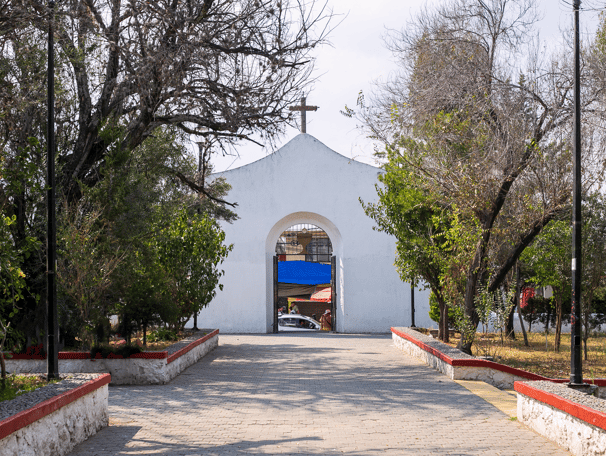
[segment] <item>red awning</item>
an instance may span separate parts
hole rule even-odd
[[[327,287],[318,291],[311,295],[310,301],[328,302],[331,302],[331,287]]]

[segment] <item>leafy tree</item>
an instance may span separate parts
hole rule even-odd
[[[22,296],[22,291],[25,286],[24,274],[19,267],[20,262],[10,242],[7,242],[10,236],[9,226],[14,223],[14,218],[0,216],[0,361],[2,382],[2,386],[5,387],[6,369],[4,357],[4,345],[11,329],[11,324],[10,320],[18,310],[17,303]]]
[[[465,313],[475,327],[478,323],[475,301],[479,285],[495,292],[502,285],[522,252],[550,221],[560,218],[569,208],[571,185],[569,138],[572,128],[572,72],[561,56],[566,50],[556,50],[553,55],[542,55],[532,40],[537,11],[534,0],[448,0],[425,8],[399,32],[390,33],[388,44],[398,60],[401,70],[393,79],[380,85],[370,104],[359,98],[359,110],[346,109],[346,115],[358,116],[372,137],[389,145],[416,175],[413,181],[419,191],[431,195],[441,208],[456,208],[463,224],[477,236],[471,254],[463,268],[455,271],[464,274],[464,289],[461,299]],[[584,189],[588,189],[600,179],[603,162],[598,160],[603,144],[598,138],[599,113],[600,89],[592,85],[583,96],[584,109],[597,121],[584,123]],[[591,71],[585,66],[582,77],[591,78]],[[469,352],[470,344],[462,343],[459,347]]]
[[[58,290],[64,297],[63,306],[71,304],[71,309],[62,309],[61,313],[63,326],[68,326],[73,321],[81,339],[89,348],[93,345],[100,328],[106,325],[111,308],[108,298],[108,290],[112,284],[112,275],[119,266],[125,255],[116,241],[109,238],[107,228],[100,219],[102,211],[94,208],[86,210],[81,204],[73,208],[65,207],[62,213],[63,219],[58,236],[60,243],[58,254]]]
[[[222,245],[223,236],[211,217],[220,217],[229,221],[237,216],[222,204],[214,202],[220,200],[230,187],[223,181],[218,179],[206,187],[214,198],[194,194],[175,176],[175,172],[186,174],[195,174],[193,160],[185,154],[174,132],[159,130],[155,138],[150,138],[132,154],[123,154],[119,149],[114,152],[104,170],[106,178],[84,196],[97,204],[106,201],[104,216],[111,224],[110,234],[125,253],[125,260],[111,275],[117,286],[108,298],[118,303],[118,309],[121,319],[121,333],[127,337],[136,328],[142,329],[146,340],[147,329],[152,325],[164,322],[178,330],[195,310],[208,303],[212,297],[220,274],[210,266],[222,260],[228,250]],[[208,175],[212,169],[208,166],[203,174]]]
[[[388,161],[384,165],[385,173],[378,177],[383,186],[377,186],[379,202],[375,204],[362,202],[365,212],[378,224],[374,229],[388,233],[396,238],[396,266],[402,279],[414,283],[421,280],[428,285],[439,308],[439,338],[448,341],[448,299],[444,291],[446,287],[444,283],[447,266],[447,257],[452,254],[452,244],[448,242],[446,231],[448,222],[448,211],[441,207],[432,199],[432,195],[415,185],[415,175],[410,169],[407,162],[391,148],[387,148]]]
[[[158,262],[157,252],[153,243],[144,243],[136,250],[132,252],[125,261],[127,267],[116,279],[116,284],[119,290],[120,301],[117,306],[120,321],[119,330],[121,335],[126,339],[127,343],[131,344],[131,334],[136,329],[143,330],[143,343],[146,344],[147,329],[154,324],[158,324],[164,321],[174,321],[177,311],[171,295],[171,281],[167,276],[166,272]]]
[[[525,306],[520,309],[524,318],[529,324],[528,332],[532,332],[532,325],[537,322],[541,320],[541,315],[549,313],[545,310],[550,308],[550,302],[541,296],[534,296],[528,299]]]
[[[545,227],[540,235],[535,238],[533,244],[526,248],[521,256],[521,260],[532,271],[529,281],[541,287],[552,286],[555,305],[556,324],[555,351],[559,352],[560,346],[563,311],[563,302],[571,292],[571,284],[570,267],[572,252],[570,247],[572,234],[570,222],[564,221],[554,221]]]
[[[550,224],[522,254],[521,259],[529,268],[529,281],[539,286],[551,286],[554,291],[556,338],[556,352],[559,348],[562,319],[569,312],[571,295],[570,271],[571,251],[571,227],[569,221],[558,221]],[[585,357],[587,357],[587,342],[592,328],[599,324],[594,315],[596,307],[595,296],[602,285],[606,268],[606,226],[604,225],[605,209],[603,198],[598,192],[584,198],[582,236],[583,245],[582,278],[582,308],[583,338],[585,349]],[[545,307],[541,321],[548,327],[552,316],[550,307]]]
[[[597,193],[585,198],[583,209],[583,226],[582,233],[583,243],[582,250],[583,254],[582,267],[583,278],[582,287],[582,312],[584,355],[586,361],[588,356],[587,343],[592,329],[603,323],[604,317],[600,318],[599,304],[595,299],[599,289],[604,286],[604,279],[606,271],[606,202],[603,195]]]
[[[593,299],[591,304],[592,312],[589,316],[589,325],[590,331],[606,323],[606,287],[602,286],[595,290]]]
[[[20,309],[20,303],[28,291],[24,273],[21,268],[24,256],[28,256],[39,245],[32,239],[28,239],[28,243],[21,251],[16,251],[10,239],[10,228],[15,222],[15,217],[6,217],[0,214],[0,363],[2,386],[5,387],[6,369],[4,357],[4,349],[7,339],[14,345],[19,336],[15,331],[12,320]]]
[[[173,292],[171,298],[178,308],[176,316],[177,325],[180,330],[193,314],[197,314],[201,309],[209,304],[216,294],[216,288],[223,289],[219,281],[224,272],[218,268],[233,247],[224,245],[225,234],[219,227],[216,221],[205,215],[200,215],[181,209],[169,226],[162,230],[156,241],[158,260],[171,283]]]
[[[117,307],[120,315],[120,332],[130,343],[130,335],[135,328],[143,330],[143,343],[146,344],[147,331],[150,325],[164,323],[169,325],[175,330],[181,330],[192,315],[210,302],[215,295],[217,287],[222,288],[218,281],[224,272],[217,269],[232,248],[223,244],[225,235],[216,222],[207,215],[180,209],[166,226],[158,228],[157,234],[144,240],[130,254],[125,262],[126,266],[115,279],[119,289],[120,302]]]

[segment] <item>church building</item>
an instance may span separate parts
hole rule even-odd
[[[239,168],[215,174],[214,177],[224,177],[232,188],[225,199],[238,204],[235,210],[240,218],[232,223],[221,222],[226,234],[226,243],[235,245],[222,266],[226,274],[220,279],[224,287],[198,317],[199,326],[219,328],[223,333],[270,333],[278,330],[278,310],[287,313],[296,303],[301,314],[319,317],[324,310],[331,310],[335,331],[341,333],[388,333],[391,326],[411,326],[411,286],[400,279],[395,267],[395,238],[373,230],[373,220],[367,217],[360,202],[377,202],[376,186],[381,169],[354,161],[330,149],[311,135],[302,133],[298,135],[277,151],[257,161]],[[416,289],[414,293],[415,325],[430,327],[434,324],[429,318],[429,290]]]

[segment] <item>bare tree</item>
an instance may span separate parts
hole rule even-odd
[[[68,200],[78,199],[82,185],[93,186],[102,178],[100,167],[111,152],[133,150],[161,126],[174,126],[186,132],[216,138],[223,150],[241,140],[252,140],[255,134],[270,142],[282,132],[289,120],[287,108],[310,85],[313,66],[312,48],[325,42],[332,13],[325,6],[288,0],[207,0],[201,1],[70,0],[58,3],[55,18],[57,41],[60,50],[57,83],[71,102],[58,111],[57,129],[66,136],[59,139],[60,181]],[[29,0],[5,0],[0,7],[0,25],[3,31],[5,60],[17,60],[24,33],[41,37],[46,33],[49,16],[45,2]],[[10,71],[6,79],[14,88],[26,90],[31,74]],[[188,183],[195,184],[193,176],[182,176]],[[197,186],[196,190],[204,192],[204,187]]]
[[[469,243],[466,262],[464,291],[459,302],[475,327],[478,322],[474,299],[481,284],[491,291],[498,289],[524,249],[549,221],[563,216],[568,212],[571,189],[570,143],[572,111],[572,77],[565,48],[550,54],[539,47],[533,33],[537,12],[535,0],[448,0],[434,7],[427,7],[401,31],[390,33],[388,44],[400,62],[401,72],[391,80],[380,85],[369,107],[361,111],[361,117],[374,136],[397,150],[412,171],[419,177],[424,189],[437,197],[444,209],[456,210],[466,220],[464,236]],[[602,122],[597,118],[585,123],[585,188],[594,184],[602,166],[594,159],[603,146],[596,139],[596,126]],[[584,93],[584,107],[587,113],[601,100],[599,90],[589,84]],[[589,67],[584,65],[583,78],[590,79]],[[460,347],[469,352],[470,344],[463,343]]]

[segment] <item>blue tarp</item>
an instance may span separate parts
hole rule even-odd
[[[330,283],[331,275],[331,264],[325,264],[301,261],[282,261],[278,263],[278,283],[285,283],[302,284],[311,285],[326,284]]]

